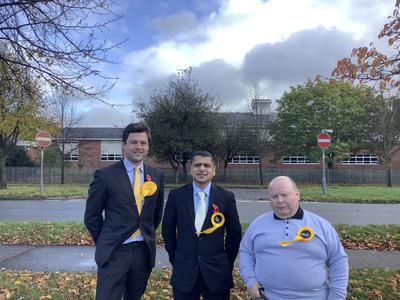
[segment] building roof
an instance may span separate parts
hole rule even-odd
[[[124,128],[120,127],[74,127],[70,128],[65,128],[65,135],[69,140],[73,139],[80,140],[122,140],[122,135]],[[249,119],[251,113],[240,113],[237,112],[233,113],[223,113],[234,119],[238,123],[243,122]],[[262,115],[261,119],[263,124],[265,124],[276,119],[278,113],[272,113],[267,115]]]
[[[68,130],[67,136],[71,139],[75,139],[96,140],[122,140],[122,135],[124,128],[112,127],[75,127],[69,128],[64,130]]]

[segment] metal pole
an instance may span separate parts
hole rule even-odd
[[[323,194],[325,197],[326,193],[326,186],[325,169],[325,161],[324,148],[322,148],[322,159],[323,167],[322,171],[323,169],[322,185]]]
[[[41,147],[41,171],[40,186],[40,192],[44,191],[43,190],[43,147]]]

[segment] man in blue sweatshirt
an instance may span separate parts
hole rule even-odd
[[[255,299],[261,299],[261,292],[270,300],[296,299],[319,300],[325,299],[334,300],[342,300],[346,298],[348,278],[348,258],[345,253],[335,230],[328,221],[316,215],[301,208],[299,204],[300,194],[295,182],[291,178],[284,176],[278,176],[271,181],[268,189],[272,211],[264,214],[254,220],[245,233],[240,248],[240,273],[246,283],[250,296]]]

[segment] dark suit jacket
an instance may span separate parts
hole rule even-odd
[[[140,217],[135,202],[132,185],[127,174],[123,161],[121,161],[113,165],[97,170],[94,175],[94,179],[90,186],[84,218],[84,222],[96,245],[95,260],[99,268],[107,261],[115,247],[121,244],[140,227],[141,232],[150,250],[150,268],[154,268],[156,251],[155,240],[155,231],[161,221],[162,217],[164,201],[164,177],[163,172],[156,168],[144,164],[144,180],[147,181],[148,175],[157,186],[157,191],[151,196],[145,197],[145,200]],[[105,216],[104,221],[102,214],[104,210]]]
[[[193,185],[191,183],[173,190],[169,193],[162,224],[162,232],[166,249],[169,255],[169,259],[173,267],[173,274],[171,280],[171,285],[178,290],[185,292],[191,291],[195,285],[199,269],[200,269],[208,288],[214,293],[228,290],[233,287],[232,270],[238,251],[242,235],[234,194],[214,184],[211,185],[208,210],[202,231],[212,227],[211,217],[214,212],[213,205],[217,205],[219,210],[225,217],[225,224],[209,234],[201,234],[197,236],[194,223],[195,215],[193,195]],[[226,238],[224,243],[224,234],[226,230]]]

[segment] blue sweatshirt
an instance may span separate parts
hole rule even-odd
[[[262,215],[253,221],[244,235],[240,248],[240,274],[244,280],[248,288],[257,281],[264,287],[266,297],[271,300],[296,299],[319,300],[327,299],[332,300],[344,300],[347,294],[346,290],[348,281],[348,258],[342,246],[335,230],[328,221],[310,212],[303,210],[303,215],[301,219],[290,218],[286,219],[275,219],[272,211]],[[307,226],[314,230],[315,235],[310,241],[295,241],[284,248],[279,242],[283,241],[292,241],[297,235],[299,229]],[[329,283],[328,280],[328,273],[327,268],[329,268]]]

